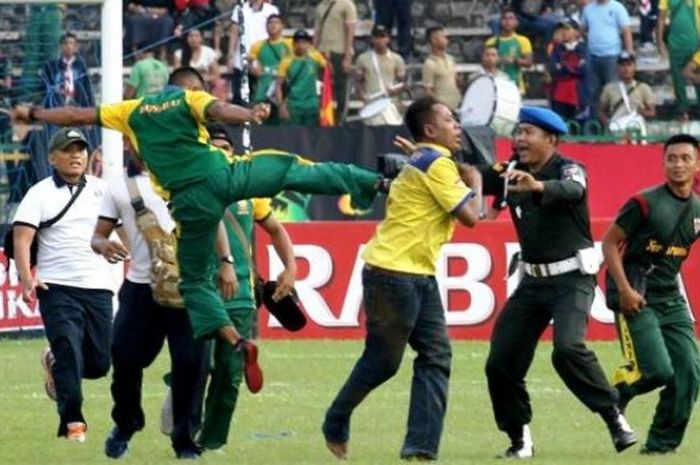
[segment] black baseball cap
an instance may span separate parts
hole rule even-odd
[[[86,149],[90,146],[84,134],[79,129],[71,127],[67,127],[57,130],[51,137],[49,144],[49,151],[59,150],[63,150],[73,143],[78,142],[82,144]]]
[[[268,281],[264,284],[263,293],[263,303],[268,310],[280,323],[286,329],[293,332],[301,330],[306,324],[307,320],[302,309],[302,305],[294,288],[291,293],[278,301],[274,301],[272,298],[276,288],[276,281]]]
[[[372,28],[371,32],[371,36],[374,37],[378,37],[389,36],[389,32],[385,26],[381,24],[375,24]]]
[[[299,29],[294,32],[293,37],[293,41],[302,41],[300,40],[308,41],[312,41],[312,38],[308,31],[304,29]]]
[[[561,21],[557,24],[557,27],[570,27],[574,29],[580,29],[580,24],[578,20],[576,18],[572,17],[567,17]]]

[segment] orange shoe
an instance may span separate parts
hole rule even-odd
[[[74,442],[83,443],[86,439],[86,435],[87,425],[82,422],[72,422],[67,424],[67,431],[65,436],[67,440],[76,441]]]
[[[45,383],[44,385],[47,396],[52,400],[56,401],[57,397],[54,378],[52,373],[54,362],[55,362],[54,357],[50,348],[47,347],[43,349],[41,356],[41,363],[44,369],[45,375]]]

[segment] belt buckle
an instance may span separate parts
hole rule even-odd
[[[537,278],[543,277],[542,276],[541,270],[539,264],[532,264],[530,268],[531,268],[532,275]]]

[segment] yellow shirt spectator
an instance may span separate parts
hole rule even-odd
[[[369,265],[395,271],[428,275],[434,275],[441,246],[452,238],[455,225],[452,214],[475,195],[461,180],[455,163],[448,149],[439,145],[420,143],[418,151],[414,153],[409,162],[392,184],[387,202],[386,217],[379,225],[363,254],[363,258]]]

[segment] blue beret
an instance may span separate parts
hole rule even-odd
[[[518,121],[520,123],[528,123],[539,127],[548,132],[559,135],[567,134],[568,128],[565,122],[558,114],[547,108],[529,106],[525,106],[520,109]]]

